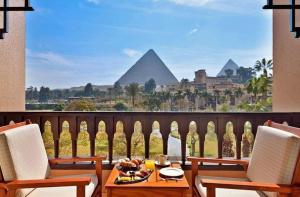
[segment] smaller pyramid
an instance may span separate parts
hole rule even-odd
[[[217,77],[226,76],[226,75],[225,71],[229,69],[233,70],[233,75],[237,75],[237,71],[239,68],[239,66],[231,59],[229,59],[227,63],[223,66],[222,70],[217,74]]]
[[[141,85],[143,85],[152,78],[153,79],[154,79],[157,85],[169,85],[178,83],[178,80],[155,52],[153,49],[151,49],[145,54],[117,81],[122,85],[128,85],[132,83],[137,83]]]

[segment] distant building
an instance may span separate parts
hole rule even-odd
[[[133,83],[137,83],[141,85],[143,85],[152,78],[153,79],[155,80],[157,86],[164,86],[169,85],[178,84],[178,80],[177,79],[165,64],[155,52],[155,51],[151,49],[132,66],[118,81],[122,87],[130,84]]]
[[[211,93],[215,90],[219,90],[223,91],[227,89],[232,89],[238,87],[243,86],[235,82],[238,80],[237,73],[239,66],[230,59],[225,65],[216,77],[207,76],[206,70],[202,69],[195,72],[195,78],[193,84],[193,85],[196,89],[206,91]],[[226,77],[225,71],[229,69],[233,70],[233,74],[234,75],[229,78]]]

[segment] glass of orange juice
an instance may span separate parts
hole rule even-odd
[[[145,166],[147,170],[149,170],[154,171],[155,169],[155,161],[153,160],[146,160],[145,162]]]

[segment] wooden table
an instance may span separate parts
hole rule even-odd
[[[159,170],[152,173],[148,180],[143,182],[131,184],[119,185],[114,184],[115,179],[119,174],[118,169],[114,168],[111,173],[104,187],[107,189],[107,197],[160,197],[164,196],[175,197],[185,197],[189,189],[189,185],[187,181],[185,176],[179,181],[165,181],[160,179],[159,174]],[[155,176],[157,172],[157,177]]]

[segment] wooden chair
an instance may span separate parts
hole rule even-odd
[[[31,124],[29,121],[20,123],[3,127],[0,127],[0,165],[2,173],[2,183],[0,183],[0,197],[12,197],[16,196],[21,197],[25,196],[32,197],[37,197],[41,196],[46,197],[70,197],[74,196],[81,197],[97,197],[102,195],[102,160],[106,159],[102,157],[74,158],[58,159],[48,160],[46,152],[39,127],[37,124]],[[52,178],[50,176],[51,166],[61,163],[84,162],[96,162],[96,174],[91,174],[67,176]]]
[[[213,197],[217,196],[224,197],[236,197],[240,196],[247,197],[256,197],[265,196],[270,197],[285,196],[300,197],[300,129],[275,123],[268,121],[267,126],[259,126],[254,145],[251,159],[250,161],[236,160],[214,159],[188,157],[188,160],[192,162],[192,174],[193,196],[202,197]],[[223,164],[234,164],[243,166],[244,170],[247,172],[246,177],[241,178],[212,177],[198,176],[198,164],[200,163],[205,162]]]

